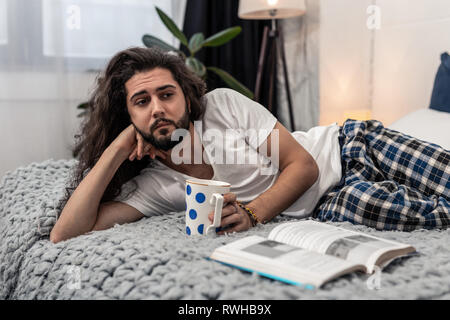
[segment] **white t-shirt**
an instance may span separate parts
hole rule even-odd
[[[250,202],[272,186],[280,174],[275,164],[256,150],[266,139],[278,121],[266,108],[236,91],[222,88],[208,93],[203,97],[206,107],[203,119],[194,123],[195,140],[203,145],[206,159],[211,165],[214,171],[213,180],[224,181],[231,184],[231,192],[236,193],[237,199],[245,203]],[[142,170],[139,175],[123,185],[122,193],[114,200],[123,202],[135,208],[147,216],[185,210],[185,180],[192,177],[174,170],[155,159],[155,165]],[[314,127],[307,132],[296,131],[291,134],[315,159],[320,171],[319,177],[315,184],[283,213],[291,216],[302,217],[310,216],[320,197],[340,181],[341,173],[340,149],[338,141],[338,124],[327,126]],[[137,189],[127,198],[123,197],[132,185],[132,181],[137,182]],[[184,146],[186,139],[174,148]]]

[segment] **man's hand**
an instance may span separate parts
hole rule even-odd
[[[157,149],[152,145],[146,142],[140,134],[139,134],[131,123],[127,128],[122,131],[110,145],[113,146],[124,152],[129,160],[132,161],[136,158],[140,161],[144,156],[149,155],[153,159],[158,156],[165,159],[166,155]]]
[[[227,193],[223,195],[224,199],[224,206],[222,210],[222,217],[220,226],[221,230],[216,233],[222,235],[226,233],[239,232],[247,230],[252,227],[252,222],[250,218],[246,212],[241,208],[239,206],[236,201],[236,195],[233,193]],[[214,213],[213,210],[208,216],[209,220],[213,223]]]

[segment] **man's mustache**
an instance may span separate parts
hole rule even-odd
[[[158,124],[159,126],[162,122],[172,124],[176,127],[177,127],[176,123],[172,120],[164,118],[159,118],[151,125],[150,130],[150,132],[153,133],[153,131],[157,128]]]

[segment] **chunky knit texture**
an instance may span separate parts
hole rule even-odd
[[[290,285],[241,271],[206,259],[216,247],[242,237],[255,234],[265,236],[277,225],[291,219],[286,217],[279,217],[265,225],[259,225],[247,232],[224,236],[192,238],[185,235],[184,212],[177,212],[146,218],[134,223],[116,226],[108,230],[92,232],[54,245],[49,240],[49,234],[56,221],[56,207],[63,193],[71,169],[76,164],[75,160],[48,160],[41,163],[34,163],[7,173],[0,182],[0,299],[450,299],[450,230],[418,230],[411,232],[379,231],[363,226],[354,226],[347,222],[339,222],[334,225],[414,245],[421,255],[395,260],[381,272],[380,290],[371,290],[367,284],[368,275],[355,273],[341,277],[316,290]]]

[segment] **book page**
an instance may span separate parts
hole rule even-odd
[[[213,259],[260,272],[278,276],[279,278],[283,278],[304,283],[308,283],[318,286],[330,279],[344,273],[359,269],[362,270],[363,266],[331,256],[324,255],[280,242],[263,238],[258,236],[250,236],[231,243],[216,249],[210,257]]]
[[[276,227],[269,235],[269,239],[300,247],[309,250],[366,265],[368,272],[372,272],[374,266],[379,256],[388,251],[411,247],[397,242],[396,242],[348,230],[324,223],[308,220],[304,221],[285,223]]]

